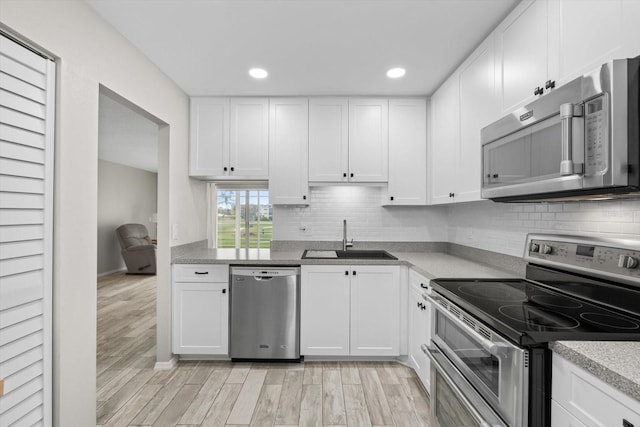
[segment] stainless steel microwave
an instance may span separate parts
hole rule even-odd
[[[556,89],[482,129],[482,198],[503,202],[586,200],[640,197],[640,57],[632,59],[614,60]]]

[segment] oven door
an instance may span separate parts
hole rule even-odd
[[[434,293],[429,297],[432,303],[432,342],[475,388],[481,395],[507,423],[511,427],[527,427],[529,387],[528,351],[519,347],[495,333],[441,295]]]
[[[432,427],[509,427],[506,423],[499,417],[462,375],[440,351],[435,346],[429,347],[423,345],[422,350],[430,358],[431,372],[431,382],[430,391]]]

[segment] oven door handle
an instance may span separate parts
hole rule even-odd
[[[479,423],[479,427],[492,427],[475,408],[472,404],[446,372],[444,368],[432,355],[427,345],[423,344],[421,347],[422,351],[426,354],[429,359],[431,364],[435,366],[437,370],[448,385],[454,392],[462,404],[470,413],[473,418]]]
[[[505,350],[505,346],[488,340],[474,330],[460,319],[445,309],[440,309],[439,298],[431,295],[427,296],[427,298],[433,305],[435,309],[457,325],[463,328],[465,332],[472,336],[487,352],[497,357],[501,357]]]

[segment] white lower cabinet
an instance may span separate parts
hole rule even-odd
[[[398,356],[400,352],[400,266],[370,266],[310,265],[301,267],[301,354],[307,356],[344,356],[348,355],[367,356]]]
[[[636,400],[601,380],[590,373],[558,355],[553,353],[552,392],[552,427],[582,426],[591,427],[619,427],[640,426],[640,401]]]
[[[301,267],[301,327],[300,336],[301,354],[319,356],[340,356],[349,355],[350,317],[350,271],[348,266],[309,265]]]
[[[428,292],[429,281],[419,274],[410,269],[409,278],[409,349],[408,353],[409,361],[427,390],[429,390],[430,380],[430,363],[428,357],[422,350],[422,345],[429,345],[431,333],[430,329],[431,319],[431,310],[430,303],[423,298],[423,294]]]
[[[228,265],[192,265],[173,265],[172,302],[172,346],[174,354],[204,355],[228,355],[229,307],[228,276]]]

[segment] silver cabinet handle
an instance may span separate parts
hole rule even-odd
[[[582,171],[574,171],[574,163],[572,158],[573,148],[573,132],[572,125],[573,117],[581,117],[583,114],[583,106],[580,104],[575,105],[570,103],[560,104],[560,115],[562,130],[561,142],[562,160],[560,166],[560,174],[564,176],[576,174]]]

